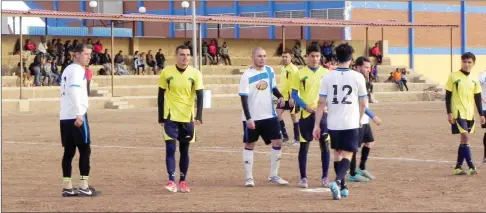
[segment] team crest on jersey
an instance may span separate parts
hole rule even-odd
[[[256,84],[256,88],[259,90],[263,90],[267,89],[268,85],[269,84],[265,81],[262,80],[260,81]]]

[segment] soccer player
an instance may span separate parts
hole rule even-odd
[[[260,48],[255,48],[252,52],[253,65],[246,71],[242,75],[240,80],[239,93],[241,99],[243,111],[242,116],[244,134],[243,139],[244,144],[243,157],[244,167],[246,175],[245,180],[245,186],[252,187],[255,185],[252,171],[253,163],[253,159],[255,143],[261,136],[266,145],[272,145],[271,156],[270,154],[271,164],[270,174],[268,178],[270,182],[286,186],[288,182],[281,178],[278,174],[282,150],[281,151],[282,139],[278,117],[273,107],[272,95],[278,97],[280,106],[285,103],[281,94],[277,88],[274,70],[270,67],[265,65],[266,59],[266,53],[264,49]]]
[[[300,174],[300,178],[299,187],[306,188],[308,187],[307,174],[306,175],[307,155],[310,142],[314,139],[312,134],[315,120],[315,110],[317,107],[319,99],[319,90],[321,79],[330,71],[319,65],[321,57],[320,47],[317,45],[310,45],[306,51],[306,62],[307,66],[299,70],[295,76],[292,86],[292,97],[301,109],[299,122],[300,132],[300,145],[298,157]],[[319,139],[319,141],[321,152],[322,174],[322,185],[325,187],[329,187],[328,175],[330,156],[328,145],[326,118],[324,117],[318,121],[322,126],[322,130],[321,134],[324,136]]]
[[[445,86],[446,92],[446,108],[448,116],[448,120],[451,125],[452,134],[460,134],[460,144],[458,150],[458,154],[457,163],[453,173],[455,175],[470,175],[477,174],[476,168],[473,163],[471,155],[470,148],[468,143],[469,139],[469,134],[474,132],[475,128],[474,115],[474,107],[476,106],[481,120],[481,124],[485,124],[485,118],[482,111],[481,94],[481,87],[479,81],[474,77],[470,73],[475,63],[476,59],[475,54],[466,51],[461,57],[462,61],[461,66],[461,70],[451,73]],[[465,158],[469,168],[467,172],[462,169],[462,165]]]
[[[486,70],[480,73],[479,80],[481,84],[482,90],[482,103],[483,115],[486,115],[486,111],[483,110],[486,110]],[[483,142],[484,154],[483,163],[486,163],[486,132],[483,137]],[[482,124],[482,128],[486,128],[486,124]]]
[[[336,70],[326,75],[322,80],[320,87],[320,95],[319,106],[316,112],[316,121],[314,127],[313,135],[317,139],[321,137],[321,128],[318,120],[322,118],[327,105],[328,112],[327,117],[328,132],[331,138],[331,147],[334,151],[334,166],[336,174],[336,180],[330,184],[330,188],[332,193],[333,199],[338,200],[342,197],[348,197],[349,192],[344,179],[350,164],[353,153],[358,151],[359,140],[360,122],[365,111],[367,99],[367,93],[365,80],[362,74],[350,70],[349,68],[354,50],[349,44],[345,43],[336,47],[336,57],[339,64]]]
[[[165,185],[165,189],[170,192],[177,192],[178,190],[175,181],[175,170],[176,164],[175,159],[176,141],[179,141],[179,150],[180,154],[179,167],[180,171],[179,188],[180,192],[188,193],[190,190],[186,182],[186,178],[189,165],[189,144],[195,142],[195,129],[194,124],[198,125],[202,124],[203,97],[203,78],[201,72],[193,67],[189,66],[191,57],[189,47],[183,45],[177,47],[175,51],[176,57],[176,65],[167,67],[163,69],[160,75],[158,97],[158,122],[164,127],[164,136],[166,147],[166,166],[169,178],[169,182]],[[195,98],[197,98],[197,113],[194,115],[194,108]]]
[[[367,182],[376,178],[366,169],[366,162],[371,149],[374,145],[374,138],[371,127],[369,123],[370,117],[377,125],[381,125],[381,119],[373,114],[369,108],[369,104],[370,99],[369,90],[368,90],[368,100],[366,103],[366,107],[365,114],[362,119],[361,122],[362,125],[360,129],[360,141],[359,148],[363,144],[361,155],[361,161],[359,166],[359,170],[356,171],[356,158],[357,152],[354,152],[352,158],[350,166],[350,173],[349,182]],[[361,56],[356,59],[355,62],[357,70],[356,71],[362,74],[365,78],[370,75],[371,65],[370,60],[366,57]]]
[[[90,170],[90,156],[91,152],[90,145],[90,132],[87,115],[88,107],[88,103],[87,82],[85,74],[85,66],[88,66],[91,59],[92,48],[87,45],[80,43],[74,47],[73,51],[75,56],[72,64],[66,67],[62,75],[60,88],[61,92],[60,105],[60,128],[62,145],[64,148],[64,152],[62,160],[63,182],[63,187],[62,194],[64,197],[77,196],[94,196],[97,194],[94,188],[89,186],[88,182]],[[72,161],[76,151],[76,147],[79,151],[80,155],[79,161],[80,179],[80,186],[78,190],[73,189],[71,180],[72,168]]]
[[[284,66],[281,68],[280,79],[280,90],[283,97],[285,101],[285,105],[281,108],[278,104],[276,110],[279,118],[281,131],[283,136],[283,142],[286,143],[289,139],[282,116],[283,112],[287,110],[290,111],[290,115],[293,122],[294,137],[294,141],[290,145],[296,144],[299,140],[300,136],[299,131],[299,126],[298,119],[295,114],[299,112],[299,107],[295,103],[291,95],[291,86],[293,77],[297,74],[298,68],[291,62],[292,58],[292,51],[286,49],[282,54],[282,62]]]

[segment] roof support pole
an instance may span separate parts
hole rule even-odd
[[[23,43],[22,26],[22,16],[19,17],[20,42],[20,55],[19,53],[20,59],[20,80],[19,85],[20,83],[20,88],[19,99],[22,99],[23,97],[23,71],[24,73],[23,67],[24,69],[23,62]]]
[[[367,26],[365,32],[366,33],[365,40],[366,38],[365,45],[365,56],[368,57],[369,55],[369,36],[368,38],[369,34],[369,29]]]
[[[384,27],[382,27],[381,30],[381,40],[383,43],[384,39]]]
[[[285,38],[285,26],[282,26],[282,43],[283,47],[282,45],[282,51],[285,51],[286,47]]]
[[[451,72],[453,72],[453,28],[450,28],[450,68],[451,66],[450,71]]]
[[[46,18],[44,19],[45,23],[45,30],[44,35],[47,36],[48,34],[48,18]]]
[[[191,4],[192,14],[192,41],[193,55],[194,57],[193,62],[194,67],[197,68],[198,66],[198,62],[197,43],[197,28],[198,26],[196,24],[196,1],[194,0],[192,0],[192,6]]]
[[[198,66],[201,73],[202,73],[202,36],[203,30],[200,23],[196,24],[198,25],[199,35],[199,42],[198,47],[199,51],[197,52],[199,52],[198,56],[199,58],[199,62]]]
[[[114,21],[111,21],[110,27],[111,29],[111,92],[113,98],[114,96],[114,74],[115,70],[114,65]]]

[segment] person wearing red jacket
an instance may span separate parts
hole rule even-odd
[[[371,56],[376,57],[379,64],[383,63],[382,62],[382,55],[379,47],[379,43],[375,43],[375,45],[371,50]]]

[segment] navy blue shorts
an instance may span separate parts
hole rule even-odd
[[[315,121],[315,113],[311,113],[307,118],[302,118],[302,116],[299,120],[300,138],[299,142],[308,142],[313,141],[313,132]],[[327,114],[324,114],[322,118],[320,123],[321,133],[321,137],[327,138],[328,129],[327,128]]]
[[[193,141],[195,133],[194,123],[192,122],[178,122],[169,120],[165,120],[164,123],[164,138],[166,141],[169,140],[177,140],[180,142],[188,142],[186,143],[193,142]]]
[[[278,103],[276,109],[281,109],[290,111],[291,114],[295,114],[299,112],[300,112],[300,107],[295,103],[294,102],[294,106],[291,107],[289,103],[289,101],[285,101],[285,106],[281,107],[280,106]]]
[[[360,143],[370,143],[375,141],[372,131],[371,126],[368,122],[367,124],[362,124],[362,127],[360,129]]]
[[[461,118],[457,118],[455,124],[451,124],[451,130],[452,134],[472,133],[474,133],[475,127],[475,121],[473,120],[466,120]]]
[[[329,134],[331,139],[331,149],[337,150],[341,150],[351,152],[357,152],[360,142],[360,128],[355,128],[357,129],[337,130],[329,130]]]
[[[86,113],[83,117],[83,124],[79,127],[74,126],[75,119],[60,120],[60,126],[61,142],[63,147],[68,146],[77,146],[85,144],[89,144],[91,143],[90,138],[90,130],[89,126],[88,117]]]
[[[243,131],[244,129],[243,142],[246,143],[253,143],[257,141],[258,141],[259,137],[261,136],[265,143],[267,145],[271,144],[271,140],[277,140],[282,139],[282,137],[278,117],[266,119],[254,121],[255,125],[255,129],[248,129],[247,126],[246,121],[243,121]]]

